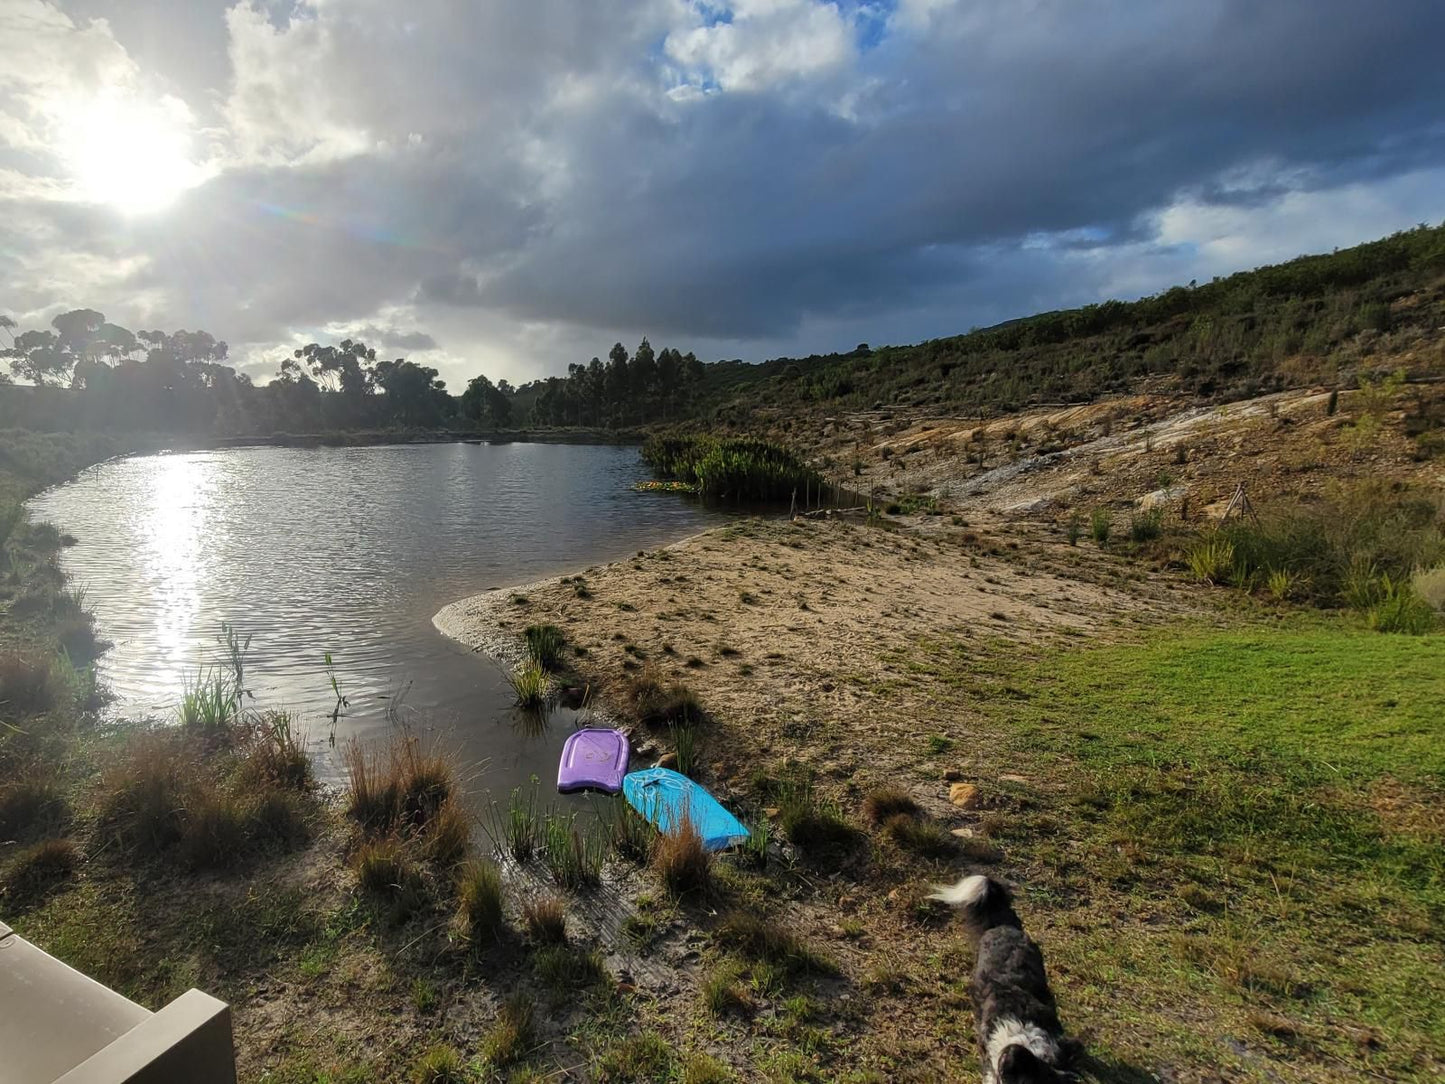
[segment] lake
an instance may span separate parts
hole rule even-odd
[[[500,667],[438,634],[430,619],[444,604],[477,592],[582,569],[664,544],[722,521],[728,515],[677,495],[636,492],[631,486],[649,476],[636,448],[586,445],[453,443],[342,448],[251,448],[140,456],[101,464],[31,500],[31,513],[79,539],[61,558],[96,617],[97,631],[112,644],[98,662],[99,674],[116,698],[111,710],[124,717],[173,718],[184,684],[225,657],[219,638],[223,621],[252,638],[245,677],[257,705],[287,709],[302,723],[324,778],[338,778],[340,745],[353,736],[368,740],[387,734],[399,714],[424,738],[458,754],[474,792],[504,793],[534,775],[555,781],[557,754],[577,717],[559,707],[542,733],[511,709],[512,692]],[[332,727],[335,699],[324,660],[328,652],[347,706]]]

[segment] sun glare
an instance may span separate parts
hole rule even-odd
[[[184,191],[203,181],[205,171],[190,160],[184,126],[172,110],[135,102],[100,98],[70,108],[58,149],[68,169],[77,195],[84,200],[110,205],[125,213],[140,214],[162,210]]]

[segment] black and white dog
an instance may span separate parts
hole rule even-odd
[[[1077,1043],[1064,1037],[1039,947],[1024,931],[1007,888],[987,876],[966,876],[951,886],[938,886],[932,897],[960,909],[977,957],[971,985],[983,1065],[983,1084],[1055,1084],[1076,1079],[1067,1069],[1078,1051]]]

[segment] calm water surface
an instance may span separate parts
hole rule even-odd
[[[435,632],[430,617],[445,604],[473,593],[583,568],[683,537],[725,517],[682,498],[631,490],[647,473],[635,448],[533,444],[457,444],[336,449],[255,448],[138,457],[107,463],[33,499],[31,511],[80,539],[63,560],[96,616],[99,633],[113,644],[98,665],[122,715],[171,718],[183,684],[222,657],[218,636],[223,621],[252,636],[246,681],[261,705],[285,707],[301,719],[325,775],[336,775],[338,746],[351,736],[374,738],[389,729],[387,705],[398,704],[409,724],[460,755],[477,790],[501,792],[535,775],[555,780],[557,754],[576,717],[559,708],[542,734],[516,716],[502,670]],[[328,651],[348,706],[333,729],[330,716],[335,703],[322,658]]]

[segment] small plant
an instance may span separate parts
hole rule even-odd
[[[1341,582],[1341,596],[1346,606],[1366,613],[1384,600],[1384,580],[1377,565],[1364,554],[1353,554]]]
[[[399,841],[392,838],[364,842],[352,860],[359,886],[369,895],[388,906],[395,921],[400,922],[408,918],[425,904],[427,895],[425,879],[414,860],[408,855]]]
[[[1158,508],[1153,508],[1139,515],[1131,516],[1129,528],[1130,540],[1135,543],[1142,543],[1158,539],[1162,534],[1162,510]]]
[[[567,938],[564,902],[554,897],[547,897],[530,901],[525,905],[523,915],[528,935],[533,942],[540,945],[566,944]]]
[[[429,1015],[437,1009],[439,999],[436,988],[432,983],[421,977],[417,977],[413,981],[411,988],[411,1000],[414,1008],[419,1014]]]
[[[1370,626],[1380,632],[1422,635],[1433,631],[1439,623],[1436,612],[1432,606],[1417,595],[1409,581],[1394,581],[1387,577],[1382,577],[1382,598],[1370,612]]]
[[[466,1084],[469,1077],[462,1055],[449,1045],[438,1044],[431,1047],[414,1063],[411,1073],[411,1081],[415,1084]]]
[[[1225,538],[1211,537],[1199,541],[1189,551],[1185,559],[1195,580],[1212,585],[1226,583],[1233,574],[1235,557],[1233,544]]]
[[[224,672],[213,669],[205,674],[198,673],[193,681],[187,678],[183,683],[182,699],[177,711],[177,717],[183,728],[211,735],[223,735],[237,722],[240,708],[236,700],[234,685]]]
[[[459,800],[450,797],[428,822],[422,842],[424,852],[427,858],[438,865],[447,868],[457,865],[465,859],[470,848],[471,832],[471,818]]]
[[[884,832],[902,848],[925,858],[941,859],[950,857],[956,853],[955,839],[946,829],[934,822],[903,813],[896,813],[884,822]]]
[[[724,960],[701,983],[700,989],[705,1007],[714,1015],[721,1015],[733,1011],[747,1013],[754,1008],[753,1000],[742,981],[745,969],[737,960]]]
[[[864,797],[863,812],[873,824],[880,824],[897,815],[918,816],[921,811],[916,801],[905,790],[886,786],[873,789]]]
[[[810,777],[803,773],[796,773],[791,777],[783,781],[778,788],[779,820],[789,839],[797,846],[805,850],[821,850],[840,845],[849,845],[857,840],[857,832],[846,820],[835,803],[818,798]]]
[[[387,770],[387,765],[371,751],[364,747],[356,739],[352,739],[343,750],[343,761],[347,774],[346,810],[367,831],[381,833],[389,831],[394,823],[399,800],[399,790],[395,774]]]
[[[482,860],[470,860],[458,870],[456,885],[458,906],[457,919],[460,929],[467,940],[474,944],[489,943],[496,940],[503,928],[503,887],[500,872],[494,863]]]
[[[1083,520],[1081,515],[1076,511],[1070,515],[1066,525],[1066,534],[1070,546],[1077,546],[1083,534]]]
[[[542,837],[541,820],[537,807],[537,790],[535,776],[533,783],[524,799],[521,788],[516,788],[512,791],[506,808],[499,812],[494,801],[491,806],[492,837],[494,841],[502,846],[518,862],[527,862],[536,851]]]
[[[214,789],[197,788],[181,825],[181,859],[194,868],[217,869],[233,866],[244,854],[248,841],[248,811],[238,799]]]
[[[940,755],[950,750],[953,745],[952,739],[940,734],[933,734],[926,739],[925,748],[927,755],[934,756]]]
[[[526,628],[524,635],[529,658],[543,670],[549,672],[556,671],[561,664],[566,644],[564,635],[557,626],[549,624],[534,624]]]
[[[673,1065],[673,1052],[671,1046],[655,1033],[645,1033],[624,1039],[611,1047],[599,1060],[596,1067],[596,1079],[605,1084],[648,1084],[669,1079]]]
[[[51,779],[37,775],[0,786],[0,839],[11,840],[33,834],[64,819],[68,810],[63,794]]]
[[[497,1018],[483,1039],[481,1053],[488,1064],[496,1068],[502,1068],[524,1060],[537,1042],[534,1023],[534,1004],[531,998],[523,992],[516,992],[506,999],[499,1010]]]
[[[1112,518],[1106,508],[1095,508],[1091,514],[1090,527],[1090,533],[1093,540],[1098,546],[1103,547],[1108,543],[1112,525]]]
[[[693,725],[672,723],[669,728],[677,760],[676,769],[679,773],[692,777],[698,766],[697,751],[697,731]]]
[[[243,749],[242,778],[249,784],[269,784],[296,790],[308,790],[314,782],[310,757],[294,730],[291,715],[277,711],[262,714],[248,728]]]
[[[1266,588],[1271,598],[1278,602],[1284,602],[1289,599],[1295,588],[1298,578],[1297,574],[1281,569],[1273,569],[1268,574],[1266,581]]]
[[[557,991],[570,993],[599,984],[607,977],[607,970],[601,956],[594,950],[583,950],[559,943],[538,949],[534,955],[534,965],[538,976],[544,984]]]
[[[661,878],[665,888],[673,898],[705,896],[710,889],[712,881],[712,856],[690,819],[684,817],[682,821],[667,832],[660,833],[653,851],[652,865]]]
[[[0,709],[10,718],[54,710],[65,702],[67,691],[52,659],[37,652],[12,650],[0,655]]]
[[[1415,593],[1437,611],[1445,612],[1445,564],[1436,568],[1419,570],[1413,575],[1411,583]]]
[[[544,818],[542,828],[543,853],[554,880],[563,887],[574,890],[590,887],[599,883],[605,843],[599,837],[578,828],[575,816],[549,812]]]
[[[612,803],[603,820],[609,841],[614,852],[622,858],[641,864],[649,860],[656,833],[652,825],[625,800],[619,796]]]
[[[658,728],[675,725],[693,725],[705,723],[706,715],[696,695],[684,685],[676,683],[665,686],[646,673],[633,682],[630,691],[630,699],[637,718],[644,725]],[[686,664],[692,667],[694,660],[690,658]]]
[[[514,693],[514,701],[517,706],[540,711],[547,704],[548,679],[546,670],[535,660],[529,659],[509,674],[508,678]]]
[[[749,833],[742,846],[742,856],[753,866],[760,869],[767,865],[772,835],[771,822],[764,816],[749,825]]]
[[[310,829],[297,796],[291,792],[270,787],[263,790],[250,807],[247,816],[247,834],[257,842],[291,846],[305,841],[310,836]]]

